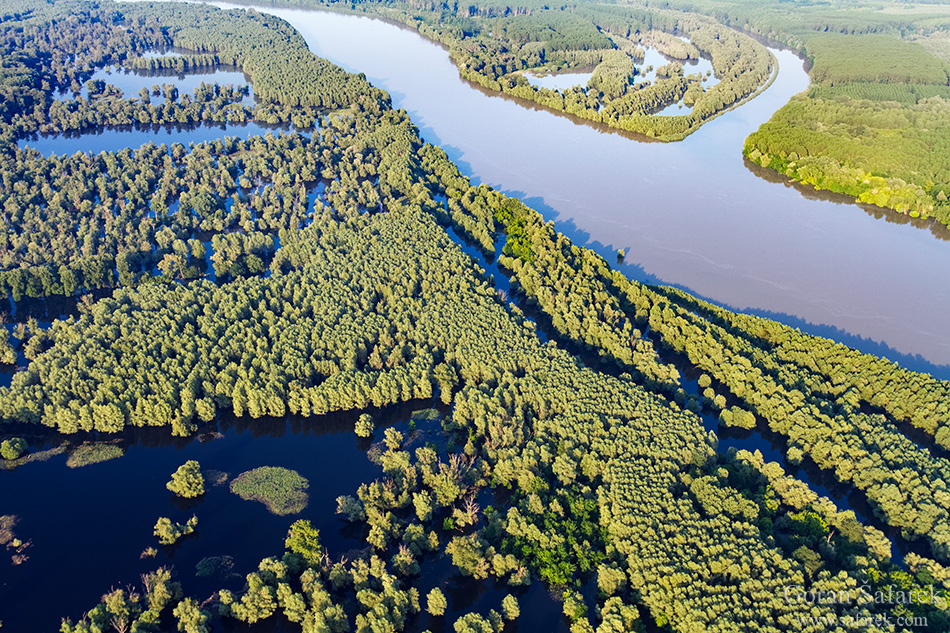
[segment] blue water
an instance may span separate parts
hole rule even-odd
[[[201,143],[231,137],[246,139],[250,137],[278,131],[274,128],[261,126],[255,123],[246,124],[183,126],[150,126],[142,128],[121,129],[117,128],[106,129],[74,135],[57,135],[47,136],[35,135],[31,138],[21,139],[18,143],[19,147],[32,147],[48,157],[54,155],[64,156],[82,152],[95,154],[107,151],[117,152],[127,148],[137,148],[148,143],[163,144],[170,146],[175,143],[180,143],[186,146],[190,143]]]

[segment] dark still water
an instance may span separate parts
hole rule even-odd
[[[632,278],[680,286],[729,307],[764,315],[946,377],[950,377],[950,331],[944,326],[950,302],[950,242],[948,233],[876,218],[861,206],[812,195],[752,172],[740,154],[744,139],[809,82],[801,60],[788,51],[774,51],[780,68],[776,81],[762,95],[711,122],[680,143],[643,143],[480,91],[460,79],[445,50],[410,31],[370,18],[321,12],[258,7],[288,20],[307,40],[313,52],[355,72],[364,72],[374,84],[390,91],[396,107],[406,108],[426,139],[442,146],[467,176],[522,198],[556,223],[558,229],[613,261],[617,248],[629,249],[622,271]]]
[[[80,618],[111,588],[133,587],[141,592],[140,575],[164,565],[172,567],[186,594],[203,601],[221,587],[241,591],[246,573],[255,570],[262,557],[283,554],[283,540],[291,523],[300,518],[309,519],[320,529],[322,542],[335,557],[363,545],[363,533],[349,529],[335,513],[337,495],[354,495],[360,483],[374,480],[382,471],[365,456],[370,443],[353,435],[357,412],[350,415],[331,415],[309,421],[239,420],[222,423],[219,434],[209,432],[197,439],[173,438],[161,431],[133,433],[118,445],[127,449],[123,457],[70,470],[65,454],[21,466],[12,472],[0,471],[0,515],[17,515],[16,536],[33,544],[23,552],[30,558],[18,566],[11,565],[8,550],[0,563],[0,620],[10,632],[57,631],[61,617]],[[164,487],[172,472],[189,459],[199,460],[202,468],[228,472],[230,479],[249,469],[265,466],[278,466],[296,470],[310,481],[308,507],[298,515],[275,516],[261,503],[243,500],[229,491],[228,484],[208,488],[205,496],[191,500],[178,499]],[[153,535],[154,524],[162,515],[182,524],[194,514],[198,517],[197,531],[172,546],[161,546]],[[223,573],[205,578],[197,578],[195,565],[204,557],[233,556],[233,575]],[[390,409],[378,422],[405,426],[413,407]],[[149,545],[158,549],[158,557],[140,560],[140,555]]]
[[[164,125],[144,125],[113,127],[77,133],[37,135],[18,141],[18,147],[31,147],[46,155],[68,156],[80,152],[100,153],[106,151],[117,152],[127,148],[137,148],[149,142],[170,146],[175,143],[189,144],[212,141],[229,136],[243,139],[277,130],[275,126],[263,126],[251,122],[238,124]],[[241,71],[222,69],[201,69],[184,73],[151,72],[133,71],[111,67],[97,70],[91,79],[104,81],[120,89],[126,99],[139,98],[138,92],[143,88],[151,90],[153,86],[174,85],[181,95],[192,94],[203,83],[237,87],[249,85],[249,80]],[[253,90],[240,102],[249,107],[253,107],[254,101]],[[165,96],[150,94],[151,103],[161,105],[165,100]],[[56,97],[63,100],[72,99],[75,95],[67,92]],[[84,86],[80,93],[83,98],[88,98],[88,91]]]
[[[382,441],[384,427],[392,426],[404,434],[407,451],[431,442],[443,454],[448,446],[439,418],[414,416],[421,409],[443,405],[419,401],[372,412],[378,429],[371,439],[358,439],[353,430],[360,411],[309,419],[227,419],[202,431],[198,438],[174,438],[162,430],[138,430],[113,443],[126,453],[117,459],[70,469],[65,453],[0,472],[0,515],[16,515],[15,536],[32,544],[23,551],[30,558],[18,565],[11,565],[10,550],[0,549],[0,619],[6,632],[57,631],[62,617],[78,620],[112,588],[130,588],[142,593],[141,575],[162,566],[170,567],[186,595],[203,601],[220,589],[242,591],[246,576],[264,557],[282,555],[284,538],[293,521],[308,518],[320,531],[321,541],[332,558],[353,560],[366,545],[366,526],[351,526],[335,513],[337,496],[355,495],[360,484],[376,480],[383,472],[366,454],[374,442]],[[424,612],[407,623],[409,633],[447,629],[465,612],[501,611],[501,601],[510,592],[519,599],[523,615],[505,629],[510,633],[568,633],[561,605],[540,582],[516,589],[494,581],[478,581],[461,576],[449,557],[430,555],[421,558],[423,573],[411,581],[423,597],[437,585],[449,600],[445,617],[433,618]],[[275,516],[261,503],[243,500],[229,491],[228,484],[239,473],[262,466],[277,466],[295,470],[309,480],[309,504],[299,515]],[[207,487],[206,494],[197,499],[179,499],[164,488],[172,473],[187,460],[198,460],[203,470],[228,473],[228,483]],[[153,535],[154,524],[161,515],[183,524],[194,514],[198,517],[197,531],[171,546],[161,546]],[[216,624],[215,631],[299,631],[299,627],[276,617],[251,627],[230,620]],[[205,557],[230,557],[228,564],[209,576],[197,576],[196,565]],[[495,502],[489,489],[477,498],[483,508]],[[159,550],[155,558],[139,558],[148,546]],[[175,630],[170,615],[161,630]],[[50,439],[49,447],[60,445],[62,437]]]
[[[230,137],[239,138],[245,140],[253,136],[262,136],[270,132],[277,134],[279,127],[264,127],[252,122],[240,124],[210,125],[139,126],[120,128],[109,128],[68,135],[35,135],[30,138],[22,139],[17,143],[21,147],[32,147],[48,157],[52,155],[70,156],[78,152],[97,154],[101,152],[118,152],[128,148],[138,148],[148,143],[159,145],[164,144],[169,147],[175,143],[180,143],[186,147],[191,143],[202,143]]]

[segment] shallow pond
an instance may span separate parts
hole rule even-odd
[[[550,74],[542,76],[533,75],[528,71],[524,76],[531,85],[536,87],[562,91],[575,86],[586,86],[592,75],[592,72],[581,73],[575,72]]]
[[[66,156],[81,152],[96,154],[107,151],[117,152],[127,148],[135,149],[149,143],[170,146],[175,143],[180,143],[187,147],[189,143],[202,143],[230,137],[246,139],[252,136],[261,136],[270,132],[277,133],[279,128],[265,127],[253,122],[244,124],[183,126],[143,126],[101,129],[76,135],[59,135],[45,136],[37,135],[19,141],[19,147],[32,147],[46,156],[58,155]]]
[[[145,88],[151,91],[154,86],[171,85],[175,86],[181,94],[192,94],[202,83],[237,86],[250,85],[249,78],[242,72],[232,69],[219,68],[194,70],[186,73],[164,72],[149,72],[109,66],[97,70],[90,79],[92,81],[101,80],[120,89],[125,98],[137,98],[141,89]],[[71,91],[57,93],[56,98],[60,100],[68,100],[76,97]],[[164,96],[151,94],[150,99],[152,103],[159,104],[164,103]],[[86,99],[90,97],[87,89],[84,83],[79,94]],[[244,99],[243,103],[253,103],[253,91]]]
[[[148,143],[172,145],[177,142],[185,145],[216,140],[229,136],[244,139],[280,129],[273,126],[264,126],[250,122],[241,124],[217,125],[210,124],[194,125],[168,125],[162,126],[144,125],[113,127],[84,132],[50,135],[35,135],[18,141],[18,147],[32,147],[46,156],[56,155],[63,156],[84,152],[119,151],[126,148],[136,148]],[[203,83],[238,87],[250,84],[243,72],[224,68],[191,71],[182,74],[133,71],[110,66],[96,71],[91,79],[104,81],[121,89],[125,98],[137,98],[142,87],[151,90],[155,86],[174,85],[181,95],[190,94]],[[253,89],[240,103],[254,105]],[[164,102],[165,96],[150,95],[151,102],[157,104]],[[57,98],[65,100],[74,98],[72,93],[61,93]],[[88,89],[83,85],[80,96],[88,98]]]

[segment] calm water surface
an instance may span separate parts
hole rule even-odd
[[[99,153],[105,151],[120,151],[126,148],[137,148],[149,142],[170,146],[175,143],[183,144],[209,142],[229,136],[244,139],[278,130],[273,126],[266,127],[252,122],[240,124],[165,125],[161,126],[143,125],[105,128],[77,133],[32,136],[18,141],[18,147],[32,147],[48,157],[52,155],[67,156],[80,152]],[[249,84],[249,79],[241,72],[221,68],[196,70],[183,73],[133,71],[113,67],[96,70],[91,79],[104,81],[121,89],[125,98],[138,98],[139,89],[165,85],[174,85],[181,95],[192,94],[203,83],[239,87]],[[253,90],[240,102],[250,107],[254,102]],[[151,103],[159,105],[164,103],[164,96],[150,95]],[[63,92],[56,97],[61,100],[72,100],[75,96],[70,92]],[[88,99],[88,92],[84,83],[79,95]]]
[[[298,518],[310,519],[321,531],[322,540],[336,555],[361,546],[361,532],[349,533],[335,514],[335,496],[354,493],[360,482],[373,480],[381,470],[364,456],[368,442],[359,442],[351,430],[356,415],[328,416],[311,421],[232,421],[222,425],[222,436],[205,435],[202,441],[169,437],[167,431],[129,433],[122,442],[127,454],[118,459],[70,470],[63,454],[45,462],[25,464],[12,472],[0,472],[3,488],[1,513],[21,517],[14,529],[18,537],[33,543],[25,552],[31,558],[19,566],[11,566],[7,555],[0,563],[0,618],[11,631],[58,631],[60,617],[80,618],[109,588],[141,587],[139,575],[163,565],[172,566],[186,593],[202,600],[219,588],[242,589],[244,575],[255,569],[263,557],[280,554],[288,526]],[[235,475],[258,466],[281,466],[294,469],[310,481],[310,505],[299,515],[281,517],[270,514],[262,503],[245,501],[230,493],[227,485],[209,488],[205,496],[195,500],[180,500],[164,488],[172,472],[188,459],[198,459],[203,469],[217,469]],[[160,546],[151,531],[160,515],[182,523],[194,514],[199,517],[197,532],[172,546]],[[233,556],[235,576],[196,578],[195,564],[205,556]],[[150,545],[160,550],[156,559],[140,559],[140,553]],[[395,410],[386,418],[389,425],[406,417],[406,412]]]
[[[137,98],[142,87],[150,90],[155,86],[174,85],[181,95],[191,94],[203,83],[239,87],[250,84],[250,80],[243,72],[219,68],[201,68],[182,73],[167,71],[145,71],[111,66],[97,70],[89,80],[101,80],[122,90],[124,98]],[[67,90],[57,94],[55,98],[64,101],[73,99],[75,94]],[[154,104],[163,104],[164,96],[151,94],[150,101]],[[84,82],[78,94],[84,98],[90,98]],[[253,91],[243,102],[253,104]],[[173,56],[176,54],[162,55],[156,53],[142,57]]]
[[[550,74],[543,76],[537,76],[530,73],[525,73],[526,80],[533,86],[554,90],[554,89],[562,91],[575,86],[585,86],[592,76],[593,72],[569,72],[563,73]]]
[[[138,126],[131,128],[109,128],[68,135],[35,136],[18,141],[19,147],[30,147],[39,151],[45,156],[70,156],[78,152],[98,154],[105,151],[117,152],[127,148],[136,149],[148,143],[159,145],[164,144],[169,147],[175,143],[180,143],[186,147],[191,143],[202,143],[230,137],[239,138],[245,140],[253,136],[262,136],[270,132],[278,135],[280,129],[274,126],[265,127],[253,122],[243,124],[211,125]]]
[[[288,21],[303,34],[313,52],[353,72],[364,72],[373,83],[391,92],[395,106],[407,109],[426,140],[441,145],[467,176],[526,200],[577,242],[588,245],[612,261],[618,248],[630,249],[621,270],[633,279],[677,285],[726,306],[771,317],[899,361],[908,366],[950,377],[950,331],[944,326],[950,301],[948,233],[876,218],[861,206],[823,198],[756,174],[745,163],[740,152],[744,139],[809,82],[801,60],[788,51],[774,51],[781,69],[774,84],[760,96],[713,121],[680,143],[645,143],[480,91],[460,79],[445,50],[405,29],[360,16],[259,7]]]

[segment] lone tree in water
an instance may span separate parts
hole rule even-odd
[[[437,587],[430,591],[427,597],[427,611],[434,616],[443,616],[447,607],[447,601],[442,591]]]
[[[205,493],[205,482],[200,470],[200,466],[198,462],[194,460],[190,460],[178,468],[176,472],[172,474],[172,479],[166,484],[166,488],[180,497],[187,498],[192,498],[200,496]]]
[[[7,460],[14,460],[19,458],[26,450],[28,446],[27,442],[23,438],[15,437],[3,441],[0,445],[0,457]]]
[[[375,427],[373,423],[372,416],[368,414],[362,414],[359,418],[355,426],[355,432],[357,436],[367,438],[372,435]]]

